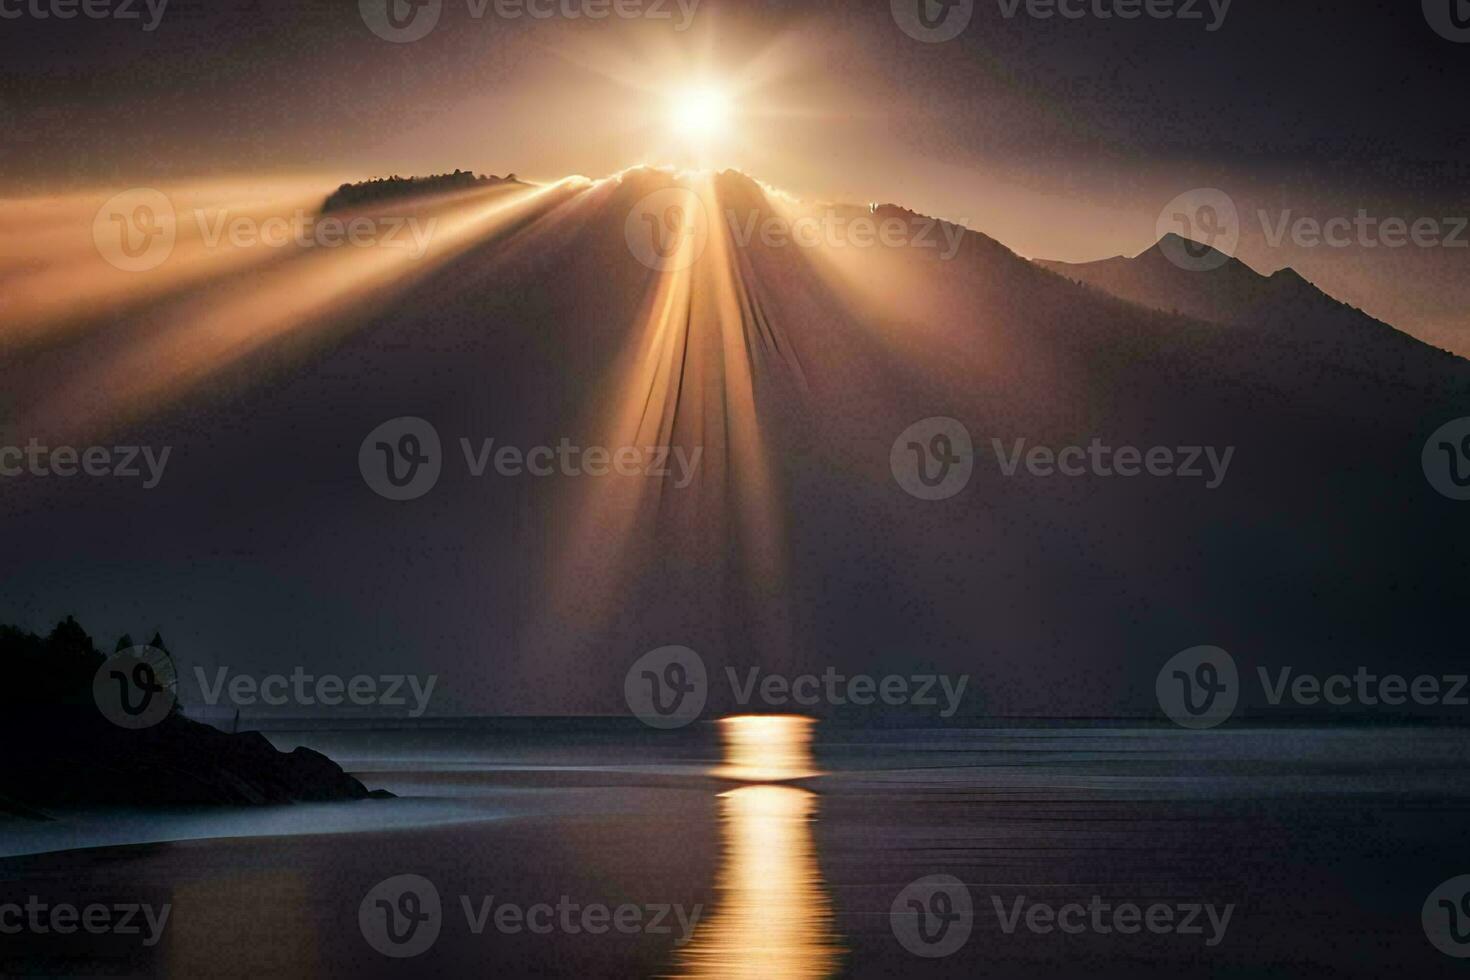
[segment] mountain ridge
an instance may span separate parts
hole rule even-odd
[[[401,657],[446,679],[432,712],[619,712],[626,669],[642,653],[674,643],[699,652],[714,683],[757,663],[769,672],[964,673],[975,676],[963,715],[1153,713],[1157,667],[1177,651],[1206,642],[1231,650],[1251,678],[1257,665],[1326,671],[1344,662],[1434,670],[1457,662],[1441,641],[1469,597],[1470,569],[1455,543],[1466,513],[1426,482],[1420,453],[1429,434],[1465,411],[1470,365],[1388,337],[1393,363],[1325,301],[1276,301],[1226,325],[1152,309],[1058,275],[970,228],[953,254],[901,244],[848,248],[712,235],[697,259],[660,268],[632,249],[644,197],[681,181],[762,222],[821,212],[773,195],[755,181],[638,170],[614,179],[493,190],[432,206],[472,230],[363,303],[338,303],[247,350],[212,364],[117,426],[116,444],[176,447],[166,480],[144,495],[83,481],[16,481],[0,508],[47,519],[16,521],[15,554],[50,554],[55,523],[64,522],[83,577],[30,561],[11,571],[0,620],[24,623],[35,610],[142,607],[178,610],[174,633],[225,662],[287,672],[300,654],[255,638],[286,635],[322,668],[401,670]],[[510,476],[465,465],[485,437],[502,446],[668,447],[702,455],[685,487],[654,479]],[[1091,445],[1235,449],[1224,482],[1006,471],[1003,456],[1019,438],[1026,449]],[[384,500],[359,472],[358,446],[381,424],[404,416],[425,420],[440,435],[442,474],[420,500]],[[965,427],[975,448],[967,483],[950,500],[917,500],[895,479],[894,442],[915,423],[939,417]],[[0,379],[26,401],[67,381],[65,408],[114,390],[85,380],[93,350],[39,353]],[[148,309],[98,325],[93,339],[124,351],[162,328]],[[248,279],[252,300],[302,288],[295,255]],[[185,320],[191,350],[234,323],[223,309],[208,323]],[[711,690],[710,712],[741,709],[721,685]],[[850,214],[917,214],[855,205]],[[1283,275],[1269,293],[1300,291]]]

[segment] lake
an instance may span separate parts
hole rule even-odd
[[[1463,844],[1470,793],[1470,731],[1452,727],[1223,728],[1197,732],[1131,722],[1014,720],[989,727],[884,728],[771,717],[661,732],[624,719],[427,720],[408,728],[297,726],[266,731],[278,748],[309,744],[397,800],[236,810],[65,812],[54,823],[0,822],[0,929],[0,972],[10,975],[292,976],[314,971],[353,976],[1008,977],[1450,976],[1464,965],[1432,946],[1421,912],[1463,931],[1459,909],[1428,901],[1439,884],[1470,871]],[[137,932],[87,931],[87,907],[101,905],[115,926],[131,905]]]

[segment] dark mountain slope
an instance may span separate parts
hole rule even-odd
[[[173,468],[158,490],[125,498],[96,484],[32,481],[4,505],[16,548],[46,558],[6,571],[5,596],[31,610],[61,603],[177,609],[192,637],[209,637],[222,662],[409,670],[442,676],[434,711],[623,712],[623,674],[640,653],[670,643],[698,649],[711,669],[711,711],[738,708],[722,668],[883,674],[943,671],[973,675],[963,714],[1154,714],[1153,675],[1173,652],[1205,642],[1229,648],[1250,677],[1256,665],[1292,664],[1299,670],[1458,670],[1451,637],[1470,590],[1466,509],[1433,491],[1419,468],[1422,443],[1441,423],[1466,413],[1470,366],[1410,342],[1387,368],[1372,339],[1342,342],[1334,308],[1284,280],[1232,301],[1228,324],[1146,309],[1060,277],[972,231],[952,258],[914,244],[810,248],[733,240],[726,222],[814,214],[927,222],[903,210],[797,205],[734,173],[701,181],[636,170],[613,180],[556,188],[395,290],[234,361],[115,433],[117,440],[176,446]],[[459,439],[477,452],[491,436],[498,446],[668,446],[703,455],[688,487],[663,478],[473,474]],[[1217,489],[1196,478],[1005,475],[992,440],[1008,455],[1014,446],[1212,447],[1232,459]],[[373,494],[356,467],[360,443],[382,421],[407,414],[432,421],[443,444],[443,475],[423,498],[397,503]],[[950,500],[919,501],[894,482],[889,451],[906,427],[931,415],[960,419],[975,440],[975,472]],[[700,259],[679,272],[650,269],[629,250],[648,195],[683,185],[702,193],[712,230]],[[48,384],[70,369],[61,355],[29,364]]]

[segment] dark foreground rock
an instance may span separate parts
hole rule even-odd
[[[69,619],[44,638],[9,627],[0,627],[0,665],[21,682],[0,696],[0,730],[6,761],[0,768],[0,801],[11,814],[30,815],[37,808],[70,805],[172,805],[195,804],[249,805],[312,801],[354,800],[393,795],[384,791],[372,792],[327,757],[304,746],[282,753],[259,733],[227,733],[172,712],[152,726],[135,730],[119,727],[103,715],[92,698],[92,678],[106,660],[74,620]]]

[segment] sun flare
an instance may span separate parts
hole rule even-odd
[[[670,128],[678,136],[685,139],[703,141],[725,136],[730,130],[732,114],[732,103],[728,93],[716,86],[702,85],[678,93],[671,101],[669,119]]]

